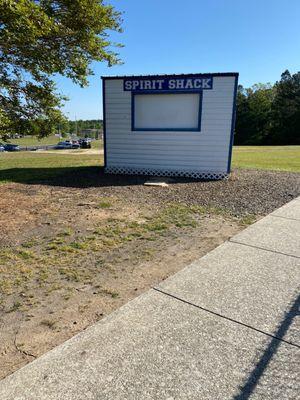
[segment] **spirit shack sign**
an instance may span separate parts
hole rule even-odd
[[[123,82],[124,84],[124,91],[185,91],[198,92],[204,89],[212,89],[213,85],[213,77],[210,75],[191,75],[193,76],[188,76],[160,77],[162,76],[154,77],[148,77],[138,78],[140,77],[125,78]]]

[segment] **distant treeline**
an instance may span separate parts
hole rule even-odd
[[[281,79],[273,85],[269,84],[256,84],[250,88],[238,87],[237,102],[237,113],[234,144],[239,145],[300,145],[300,71],[292,76],[287,69],[281,76]]]
[[[61,128],[62,132],[67,132],[72,134],[77,132],[78,133],[83,130],[88,129],[98,129],[102,130],[103,127],[102,120],[98,119],[93,119],[95,120],[85,120],[69,121],[65,122]]]

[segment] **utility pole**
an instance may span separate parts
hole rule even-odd
[[[77,121],[76,114],[75,116],[75,132],[77,138],[78,136]]]

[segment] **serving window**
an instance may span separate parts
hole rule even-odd
[[[132,131],[201,131],[201,120],[202,92],[171,92],[145,92],[132,92]]]

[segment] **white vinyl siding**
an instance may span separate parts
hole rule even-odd
[[[132,131],[131,126],[131,92],[123,90],[123,79],[105,79],[105,99],[106,135],[106,167],[145,168],[208,172],[227,172],[228,159],[231,135],[231,128],[235,81],[235,76],[213,76],[213,90],[203,90],[201,122],[201,131]]]

